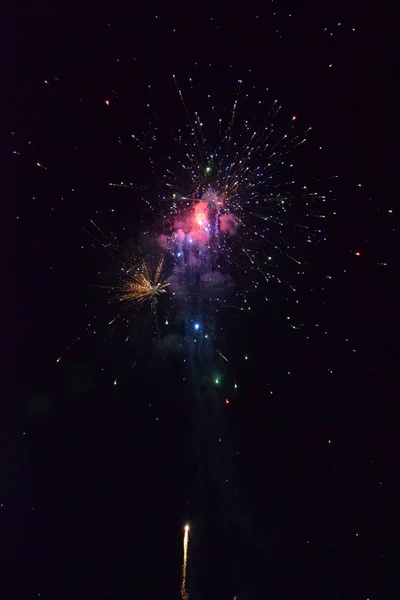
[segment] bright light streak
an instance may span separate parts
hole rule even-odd
[[[187,568],[188,545],[189,541],[189,531],[190,527],[187,523],[184,528],[183,551],[182,579],[181,588],[181,596],[182,600],[188,600],[189,596],[186,586]]]
[[[227,358],[218,350],[216,348],[216,352],[227,362],[229,362]]]

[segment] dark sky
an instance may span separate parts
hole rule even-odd
[[[395,55],[390,14],[343,3],[279,2],[178,6],[132,5],[123,9],[111,2],[89,9],[40,2],[16,7],[3,26],[8,60],[6,166],[13,179],[6,200],[5,242],[12,296],[3,313],[6,337],[4,366],[13,378],[1,401],[0,530],[3,598],[50,599],[179,598],[183,523],[193,524],[189,552],[189,592],[192,599],[320,598],[370,600],[398,597],[394,532],[398,399],[396,330],[398,309],[396,239]],[[300,127],[313,129],[308,143],[301,148],[299,169],[306,179],[315,178],[336,199],[325,225],[326,245],[306,250],[309,264],[298,290],[299,307],[294,307],[277,285],[251,297],[253,312],[245,321],[230,313],[221,315],[229,377],[241,384],[220,426],[227,441],[226,463],[208,459],[210,475],[202,476],[197,454],[208,445],[196,438],[198,413],[191,406],[195,389],[185,380],[181,357],[154,353],[147,323],[137,323],[129,351],[121,350],[123,335],[106,331],[110,308],[95,285],[97,270],[110,268],[109,259],[91,247],[86,228],[93,217],[125,239],[139,237],[153,222],[140,191],[109,187],[110,182],[128,181],[157,186],[157,175],[149,177],[131,142],[131,133],[148,128],[143,108],[150,95],[164,131],[180,122],[183,113],[171,74],[184,83],[191,76],[223,106],[231,106],[237,78],[266,89],[282,104],[283,116],[296,115]],[[211,484],[226,469],[231,469],[235,500]],[[98,344],[86,329],[89,321],[105,342]],[[272,267],[283,279],[289,275],[283,262]],[[288,315],[302,326],[295,333],[287,324]]]

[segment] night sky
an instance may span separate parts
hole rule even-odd
[[[43,2],[16,8],[3,32],[8,55],[6,172],[11,174],[10,189],[4,188],[7,291],[12,297],[2,305],[5,336],[3,368],[12,378],[1,399],[0,500],[1,598],[82,599],[181,598],[183,526],[190,524],[186,589],[193,600],[291,598],[372,600],[397,598],[400,590],[396,565],[396,475],[398,468],[398,271],[397,238],[395,56],[390,14],[338,3],[277,2],[172,6],[143,3],[123,9],[112,3],[79,9]],[[176,144],[177,131],[189,123],[172,75],[182,91],[190,116],[198,109],[211,146],[218,137],[206,116],[210,98],[227,122],[241,81],[237,121],[262,126],[275,99],[283,107],[273,121],[278,132],[308,133],[306,142],[293,150],[294,202],[262,241],[263,221],[254,221],[255,235],[240,236],[245,224],[228,234],[225,282],[206,297],[172,301],[172,287],[159,302],[156,316],[149,306],[123,309],[128,327],[108,324],[117,314],[104,286],[116,286],[118,266],[95,226],[119,241],[125,255],[164,234],[172,199],[164,194],[163,174],[168,165],[184,160],[183,142]],[[290,220],[311,217],[303,184],[318,194],[319,223],[302,236]],[[196,308],[199,324],[192,336],[182,332]],[[276,218],[272,202],[263,209],[265,218]],[[280,185],[287,175],[285,165],[275,181]],[[145,140],[139,149],[132,136]]]

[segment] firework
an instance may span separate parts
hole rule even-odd
[[[119,241],[114,233],[105,231],[91,219],[90,222],[97,231],[87,231],[93,241],[93,247],[103,249],[106,253],[120,268],[122,275],[118,284],[114,285],[103,285],[99,286],[109,290],[111,294],[111,303],[120,302],[140,305],[144,303],[149,302],[154,310],[159,295],[166,293],[167,288],[170,284],[167,280],[167,268],[164,253],[154,249],[135,247],[125,247]],[[115,317],[109,324],[113,323],[116,319]]]
[[[257,291],[260,283],[283,282],[276,274],[276,267],[282,258],[297,266],[306,265],[303,246],[324,241],[320,223],[321,211],[311,210],[312,204],[325,201],[325,197],[296,179],[296,168],[292,162],[294,151],[306,141],[310,128],[301,131],[296,118],[279,116],[281,108],[276,100],[270,103],[270,109],[264,110],[264,101],[258,99],[257,105],[250,108],[254,119],[241,119],[240,114],[249,94],[242,93],[242,81],[238,81],[238,88],[231,112],[218,119],[214,108],[211,119],[201,117],[197,111],[192,114],[183,92],[174,75],[174,81],[186,115],[186,124],[176,136],[171,135],[172,146],[163,178],[166,189],[158,197],[164,201],[160,207],[163,233],[158,236],[159,245],[174,256],[176,280],[185,281],[184,271],[197,265],[200,277],[211,280],[217,276],[222,280],[228,273],[237,271],[249,277],[251,284],[248,288]],[[153,151],[149,152],[150,163],[165,161]],[[133,136],[142,150],[147,144]],[[156,132],[149,132],[151,147]],[[249,308],[241,305],[240,310]],[[177,152],[174,156],[174,142]]]
[[[217,312],[224,308],[230,311],[251,311],[251,294],[262,290],[265,284],[285,284],[296,294],[295,278],[304,274],[302,268],[313,246],[325,240],[321,226],[322,210],[315,207],[324,197],[297,180],[291,154],[306,140],[309,130],[301,130],[297,120],[290,116],[277,118],[281,108],[275,100],[266,111],[264,101],[242,92],[240,80],[231,111],[212,110],[212,115],[202,117],[196,112],[192,113],[182,91],[175,81],[187,118],[180,128],[171,129],[169,138],[158,139],[157,127],[150,123],[145,131],[131,136],[141,153],[145,152],[154,175],[154,164],[162,168],[156,190],[147,185],[151,181],[110,183],[112,187],[155,192],[143,199],[141,221],[146,223],[145,215],[149,209],[159,215],[146,232],[146,249],[137,249],[127,257],[123,246],[113,233],[105,232],[91,219],[95,232],[90,234],[97,247],[102,247],[118,265],[110,281],[110,273],[98,272],[109,293],[109,302],[122,308],[109,322],[110,327],[117,321],[129,328],[124,341],[130,340],[132,317],[141,306],[149,306],[153,315],[162,296],[168,296],[179,326],[184,325],[190,364],[194,364],[206,347],[213,354],[212,344],[217,330]],[[165,330],[164,322],[158,317],[152,320],[152,331],[162,336]],[[227,363],[227,355],[217,350],[218,355]],[[162,130],[169,133],[169,124]]]
[[[154,309],[156,301],[160,295],[166,293],[167,288],[170,284],[165,278],[165,264],[164,257],[161,257],[155,267],[144,259],[142,259],[138,266],[127,273],[127,278],[122,283],[119,293],[118,298],[120,302],[131,301],[141,303],[149,301]]]
[[[187,570],[187,557],[188,553],[189,533],[189,529],[190,529],[189,525],[185,525],[184,531],[183,546],[183,558],[182,573],[181,594],[182,600],[188,600],[189,596],[186,586]]]

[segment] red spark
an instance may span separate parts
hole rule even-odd
[[[225,402],[227,405],[231,402],[227,399],[226,398]]]
[[[362,254],[358,251],[354,253],[356,256],[360,256]]]
[[[292,121],[296,120],[297,119],[296,115],[293,115],[292,117]]]
[[[110,100],[106,99],[105,102],[105,103],[108,107],[110,104]]]

